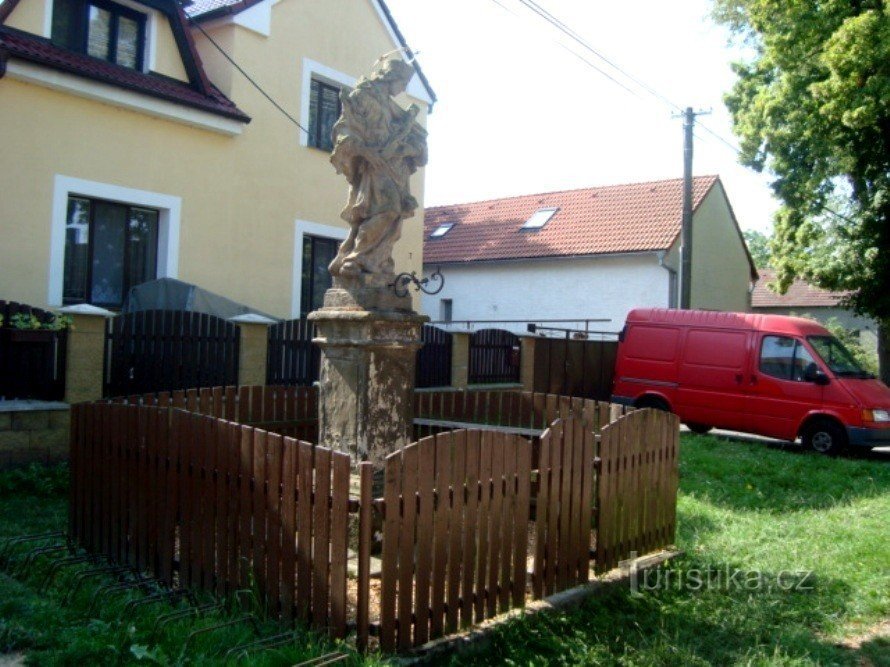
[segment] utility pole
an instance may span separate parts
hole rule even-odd
[[[693,193],[693,132],[696,116],[709,114],[711,111],[693,111],[692,107],[687,107],[682,114],[676,114],[672,117],[684,117],[684,169],[681,238],[681,265],[679,287],[680,293],[678,301],[680,309],[690,309],[692,252],[692,221],[693,213],[692,209]]]

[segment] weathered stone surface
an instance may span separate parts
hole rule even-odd
[[[405,91],[415,72],[414,67],[397,57],[378,59],[369,75],[362,77],[347,95],[341,96],[342,114],[333,128],[334,148],[331,155],[332,165],[348,180],[350,187],[347,203],[340,216],[350,224],[350,231],[329,268],[336,287],[344,287],[352,291],[361,286],[348,284],[353,280],[362,279],[366,287],[385,288],[394,278],[393,246],[400,236],[402,221],[414,215],[418,203],[410,192],[410,176],[427,162],[426,130],[415,120],[420,110],[415,104],[405,110],[392,98]]]
[[[379,312],[323,308],[310,314],[309,318],[315,322],[318,336],[315,341],[323,351],[320,384],[320,444],[349,453],[355,463],[369,460],[380,470],[387,454],[410,443],[413,424],[413,395],[416,351],[420,345],[420,329],[426,318],[413,313]]]

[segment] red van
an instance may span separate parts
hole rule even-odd
[[[693,432],[703,433],[714,427],[758,434],[791,441],[801,436],[804,445],[822,453],[836,453],[851,445],[867,447],[890,446],[890,388],[862,369],[844,346],[818,323],[807,319],[773,315],[686,310],[642,309],[630,311],[619,342],[612,401],[619,403],[674,411]]]

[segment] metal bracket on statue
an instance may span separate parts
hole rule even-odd
[[[399,297],[403,297],[408,295],[408,289],[409,285],[413,284],[416,290],[428,295],[434,295],[440,293],[444,286],[444,279],[438,266],[436,270],[430,277],[420,278],[416,277],[416,272],[404,273],[397,275],[393,283],[389,283],[388,287],[392,287],[395,294]],[[426,287],[431,283],[438,283],[438,287],[434,289]]]

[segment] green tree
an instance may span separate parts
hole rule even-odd
[[[881,364],[883,380],[890,381],[890,14],[884,0],[714,0],[715,18],[730,27],[752,56],[733,66],[739,78],[726,99],[741,146],[741,162],[758,170],[766,170],[774,175],[772,186],[780,202],[771,249],[781,288],[787,288],[795,275],[826,289],[852,291],[849,305],[881,322]]]
[[[742,233],[750,253],[755,264],[758,268],[766,268],[771,266],[771,261],[770,238],[761,232],[754,230],[745,230]]]

